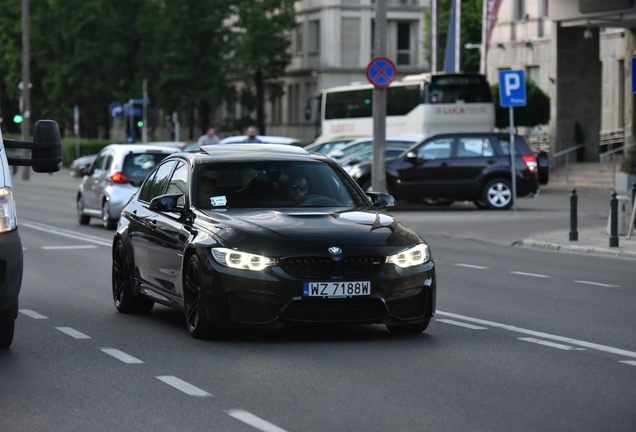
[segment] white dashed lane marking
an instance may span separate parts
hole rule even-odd
[[[477,330],[485,330],[488,328],[484,327],[478,326],[457,321],[445,319],[437,319],[436,321],[462,327]]]
[[[47,319],[49,318],[36,312],[28,309],[20,309],[19,312],[30,317],[34,319]]]
[[[125,363],[130,364],[143,364],[144,362],[117,349],[111,348],[101,348],[101,351]]]
[[[80,332],[69,327],[56,327],[56,329],[76,339],[90,339],[90,337]]]
[[[568,345],[560,344],[556,343],[533,338],[517,338],[520,340],[533,343],[550,347],[565,350],[584,350],[584,348],[576,348]]]
[[[203,397],[207,397],[212,396],[203,390],[196,387],[174,376],[157,376],[156,378],[165,383],[189,395],[194,396]]]
[[[246,411],[240,410],[227,410],[226,413],[235,418],[261,431],[266,432],[286,432],[285,430],[254,415]]]
[[[636,359],[636,352],[584,341],[536,331],[490,321],[437,310],[436,315],[445,316],[486,326],[498,328],[528,335],[543,339],[548,339],[581,347],[605,352]]]
[[[543,278],[547,278],[551,277],[549,275],[545,275],[539,274],[529,273],[517,271],[512,271],[509,273],[520,275],[534,277]]]
[[[469,268],[478,269],[488,269],[488,267],[481,266],[468,264],[460,263],[456,263],[455,265],[457,266]]]
[[[636,361],[620,361],[620,363],[628,364],[629,365],[636,366]]]
[[[574,282],[577,283],[592,285],[597,286],[613,288],[619,288],[622,286],[618,285],[614,285],[601,283],[588,281],[575,280]]]

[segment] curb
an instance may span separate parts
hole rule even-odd
[[[538,240],[528,238],[530,239],[523,239],[521,242],[515,243],[524,247],[531,247],[555,251],[577,253],[585,253],[609,256],[616,256],[625,258],[636,259],[636,251],[616,249],[609,249],[592,246],[565,245]]]

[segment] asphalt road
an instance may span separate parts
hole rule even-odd
[[[563,193],[546,191],[533,200],[520,200],[518,212],[485,212],[461,203],[445,208],[420,206],[399,208],[392,212],[429,241],[438,269],[438,313],[426,333],[413,337],[395,337],[382,326],[332,327],[291,331],[232,331],[220,340],[200,341],[190,339],[181,313],[157,305],[148,316],[129,316],[115,312],[110,293],[110,242],[112,235],[93,222],[89,227],[76,225],[73,188],[56,184],[54,175],[49,185],[15,184],[15,190],[25,257],[25,275],[15,339],[11,350],[0,353],[0,431],[326,431],[636,431],[636,364],[634,259],[561,253],[513,246],[522,239],[546,229],[558,229],[569,207],[560,204]],[[606,219],[606,209],[582,205],[581,227],[587,218]]]

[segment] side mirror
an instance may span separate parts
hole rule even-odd
[[[31,158],[17,157],[7,157],[9,165],[22,166],[32,166],[34,171],[40,173],[55,172],[60,170],[62,161],[62,151],[60,131],[57,123],[52,120],[40,120],[35,123],[34,130],[34,142],[3,139],[5,148],[18,149],[28,149],[32,150]]]
[[[150,210],[163,212],[165,211],[181,213],[185,212],[184,208],[177,205],[178,201],[184,194],[168,194],[166,195],[161,195],[156,197],[151,200],[149,206]]]
[[[396,202],[394,197],[387,193],[371,192],[365,193],[369,198],[372,204],[375,209],[383,209],[395,207]]]
[[[38,173],[53,172],[59,171],[62,160],[62,151],[60,131],[57,123],[52,120],[39,120],[34,127],[34,143],[38,146],[32,150],[33,170]]]
[[[414,163],[417,161],[417,155],[416,153],[411,151],[406,154],[406,158],[409,162]]]

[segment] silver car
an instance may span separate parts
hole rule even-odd
[[[170,154],[179,150],[171,147],[136,144],[112,144],[105,147],[99,152],[83,178],[77,194],[77,215],[79,224],[88,225],[92,217],[100,218],[104,227],[109,230],[115,229],[123,207],[130,198],[138,189],[147,176],[157,164]]]

